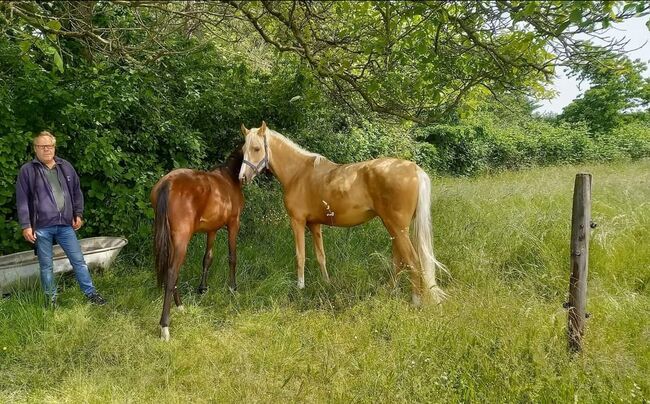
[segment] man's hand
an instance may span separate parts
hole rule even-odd
[[[30,227],[31,228],[26,228],[22,230],[22,234],[26,241],[31,242],[29,243],[34,243],[36,239],[36,235],[32,228]]]
[[[78,230],[83,224],[81,217],[77,216],[75,216],[73,220],[72,226],[74,230]]]

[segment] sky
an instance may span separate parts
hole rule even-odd
[[[621,38],[626,37],[629,41],[626,48],[628,55],[631,59],[640,59],[648,65],[649,69],[642,74],[646,77],[650,77],[650,31],[645,24],[650,17],[646,16],[629,19],[615,25],[607,31],[606,35],[616,38]],[[559,93],[553,100],[538,101],[541,106],[535,111],[541,114],[557,114],[576,97],[588,89],[588,84],[584,83],[580,86],[575,78],[568,78],[564,71],[560,70],[559,74],[552,87]]]

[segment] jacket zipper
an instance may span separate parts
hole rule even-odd
[[[52,198],[52,200],[55,206],[56,206],[56,199],[55,199],[51,185],[48,180],[47,182],[46,180],[46,184]],[[62,220],[62,214],[60,210],[59,211],[59,223],[57,224],[61,224]],[[57,170],[57,180],[58,178],[58,168]],[[42,175],[45,175],[43,174],[45,173],[41,172]],[[65,194],[64,196],[64,202],[65,200]],[[65,209],[65,204],[64,207]]]

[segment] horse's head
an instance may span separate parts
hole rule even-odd
[[[242,123],[241,130],[245,138],[245,142],[242,149],[244,154],[243,161],[239,174],[239,180],[244,184],[253,180],[254,177],[266,168],[269,168],[269,157],[267,124],[263,121],[261,127],[248,130]]]

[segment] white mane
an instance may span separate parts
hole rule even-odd
[[[327,160],[325,157],[317,153],[311,152],[306,150],[294,142],[290,139],[275,131],[271,129],[267,128],[267,133],[271,135],[284,143],[289,146],[293,149],[301,154],[306,156],[315,158],[314,162],[314,166],[315,166],[322,162]]]

